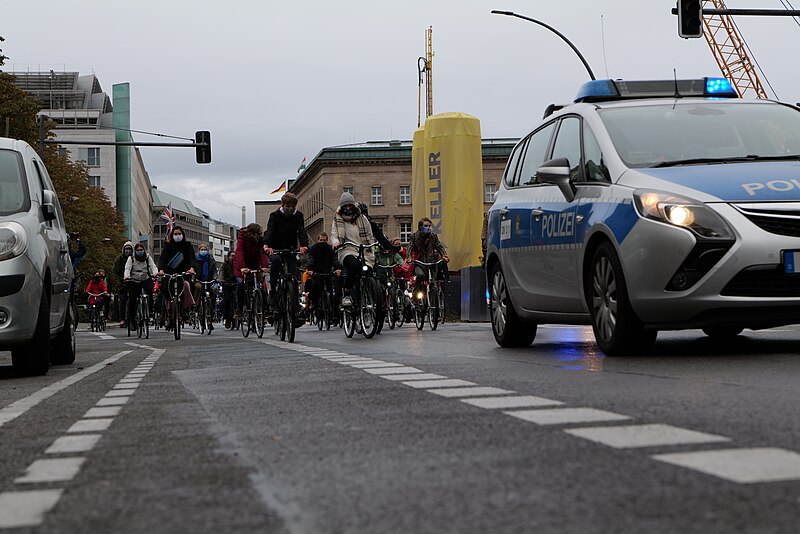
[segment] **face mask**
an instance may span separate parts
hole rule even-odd
[[[430,234],[431,230],[431,227],[425,226],[422,227],[422,232],[425,234]]]
[[[341,210],[341,214],[345,216],[350,217],[354,215],[355,211],[353,208],[344,208]]]
[[[127,257],[131,256],[131,251],[129,249],[125,249],[123,253],[124,256]]]
[[[94,279],[95,282],[100,282],[101,279],[100,276],[95,276]]]
[[[283,215],[287,217],[291,216],[295,213],[296,209],[295,207],[284,207],[282,208],[283,212]]]
[[[183,241],[183,235],[181,234],[177,235],[173,235],[173,241],[177,243],[179,243]]]
[[[141,258],[145,256],[145,251],[140,249],[140,250],[135,251],[135,253],[136,257]]]
[[[201,250],[200,252],[199,250],[199,256],[202,257],[207,257],[209,253],[205,250]]]

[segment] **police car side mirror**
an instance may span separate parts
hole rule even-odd
[[[577,190],[570,177],[570,171],[571,167],[567,158],[554,158],[543,163],[537,170],[537,177],[540,182],[557,185],[566,198],[568,202],[572,202],[576,195]]]

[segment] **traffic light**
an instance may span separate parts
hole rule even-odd
[[[703,36],[702,8],[703,0],[678,0],[677,4],[678,18],[678,33],[681,38],[698,38]]]
[[[199,164],[207,164],[211,162],[211,136],[209,131],[197,131],[195,135],[196,155],[196,162]]]

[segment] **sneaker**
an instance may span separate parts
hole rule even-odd
[[[341,300],[341,306],[347,308],[352,307],[353,304],[350,296],[343,296]]]
[[[274,308],[277,304],[277,295],[275,291],[270,291],[267,298],[267,303],[269,307]]]

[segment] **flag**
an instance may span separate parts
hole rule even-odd
[[[166,223],[167,227],[167,234],[170,234],[175,223],[175,215],[172,209],[171,200],[159,218],[159,221]]]
[[[306,157],[304,157],[299,166],[297,172],[300,173],[304,168],[305,170]]]
[[[281,185],[270,193],[271,195],[273,194],[280,193],[286,191],[286,187],[287,183],[285,180]]]

